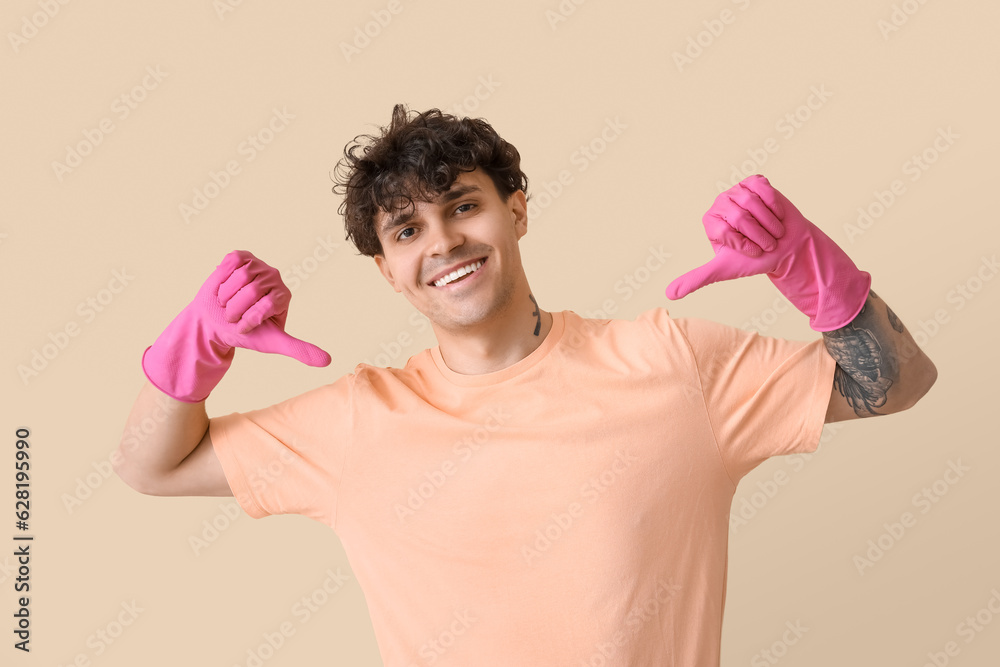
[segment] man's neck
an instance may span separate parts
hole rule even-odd
[[[552,327],[552,314],[539,308],[531,296],[525,305],[519,305],[511,308],[511,313],[474,331],[451,332],[435,328],[440,353],[448,368],[457,373],[468,375],[477,375],[499,371],[512,365],[523,359],[540,346]]]

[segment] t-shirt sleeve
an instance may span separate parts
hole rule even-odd
[[[244,413],[234,413],[210,420],[210,434],[213,445],[235,498],[246,513],[255,518],[278,514],[302,514],[333,527],[336,517],[338,493],[342,472],[351,440],[352,393],[355,375],[349,374],[336,381],[269,407]]]
[[[833,375],[836,363],[826,350],[822,339],[807,342],[775,338],[698,318],[669,318],[664,309],[656,309],[661,312],[650,314],[655,324],[665,331],[671,327],[681,334],[694,364],[706,409],[723,463],[734,484],[766,459],[772,456],[815,451],[818,446],[833,385]]]

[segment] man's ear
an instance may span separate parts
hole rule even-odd
[[[382,274],[397,293],[401,291],[397,286],[387,262],[383,254],[379,253],[373,256],[378,268]]]
[[[519,239],[525,235],[527,230],[527,219],[526,196],[523,190],[518,189],[510,195],[507,203],[514,223],[517,238]]]

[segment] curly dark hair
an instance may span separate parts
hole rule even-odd
[[[338,210],[345,218],[346,239],[352,242],[362,255],[373,256],[384,252],[376,231],[375,222],[379,212],[396,213],[412,207],[415,200],[429,201],[450,188],[460,173],[481,168],[491,179],[504,202],[518,189],[527,193],[528,178],[520,169],[520,156],[515,147],[500,137],[485,119],[459,118],[435,108],[420,113],[409,111],[404,104],[396,104],[393,109],[391,125],[380,128],[381,135],[359,135],[344,148],[344,156],[336,166],[333,193],[345,196]]]

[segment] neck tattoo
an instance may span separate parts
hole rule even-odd
[[[538,307],[537,303],[534,297],[529,292],[529,297],[534,305],[535,305],[535,309],[531,315],[536,315],[537,319],[534,331],[534,335],[538,336],[540,331],[541,325],[541,320],[540,311]]]

